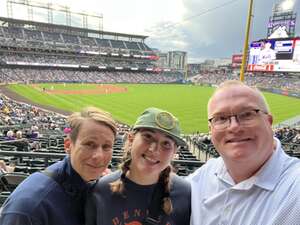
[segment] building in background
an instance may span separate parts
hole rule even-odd
[[[218,58],[214,60],[214,63],[215,67],[219,68],[222,67],[226,67],[230,66],[232,61],[231,58]]]
[[[169,51],[168,54],[167,58],[169,67],[172,69],[179,70],[180,72],[180,70],[184,71],[186,67],[187,63],[187,52],[181,51]]]
[[[241,54],[234,54],[232,55],[232,59],[231,66],[233,71],[235,72],[239,72],[241,68],[242,60],[243,55]]]
[[[200,69],[201,67],[201,72],[210,71],[214,70],[215,69],[215,65],[213,64],[215,64],[215,60],[209,59],[206,60],[202,63]]]
[[[169,68],[168,63],[168,54],[166,53],[156,52],[156,53],[159,58],[156,62],[156,65],[161,68]]]
[[[155,53],[159,58],[156,62],[156,66],[164,70],[169,71],[171,71],[169,70],[183,72],[186,70],[187,62],[187,52],[181,51],[170,51],[166,53],[164,52],[156,51]]]
[[[190,63],[192,64],[188,64],[188,72],[189,76],[192,76],[196,74],[199,74],[201,70],[201,63]]]
[[[218,59],[208,59],[201,63],[196,63],[188,64],[188,72],[189,76],[191,76],[202,73],[212,73],[210,72],[217,73],[224,73],[228,72],[232,70],[232,59],[228,58],[220,58]]]

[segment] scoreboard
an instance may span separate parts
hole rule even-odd
[[[250,44],[248,60],[247,71],[252,72],[256,71],[269,72],[300,72],[300,38],[298,37],[296,38],[266,39],[258,41],[255,41]]]

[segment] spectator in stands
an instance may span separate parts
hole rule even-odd
[[[14,134],[15,136],[14,131],[10,130],[9,130],[6,135],[6,140],[15,140]]]
[[[31,139],[38,138],[39,136],[39,131],[38,133],[39,128],[35,125],[34,124],[31,128],[31,129],[28,135],[26,136]]]
[[[18,130],[16,133],[16,139],[22,139],[23,138],[22,133],[22,131]]]
[[[300,160],[289,156],[283,151],[280,141],[273,136],[272,125],[273,119],[266,102],[261,92],[238,81],[227,81],[219,86],[209,101],[208,110],[209,126],[213,143],[221,157],[211,160],[188,177],[192,187],[192,208],[191,225],[208,225],[223,224],[246,225],[261,224],[265,225],[286,224],[299,224],[300,218],[299,210],[300,206]]]
[[[1,160],[0,161],[0,175],[4,173],[10,173],[14,171],[15,167],[15,165],[6,165],[5,161]]]
[[[75,225],[84,224],[84,207],[86,194],[109,164],[112,156],[112,149],[116,134],[116,125],[110,114],[104,112],[92,107],[88,107],[82,111],[72,114],[68,119],[71,130],[69,136],[65,141],[65,148],[68,155],[64,160],[54,164],[47,168],[45,172],[41,172],[35,173],[30,176],[21,184],[17,187],[4,204],[0,216],[0,225],[38,225],[42,224],[55,225]]]
[[[13,145],[15,145],[17,147],[17,151],[28,151],[29,149],[29,145],[28,140],[27,140],[24,138],[23,137],[22,131],[18,130],[16,133],[16,137],[15,141],[16,140]]]
[[[180,130],[178,121],[171,113],[155,108],[147,108],[137,120],[132,131],[128,134],[125,145],[123,162],[121,165],[121,170],[101,178],[95,188],[93,193],[87,201],[86,214],[86,224],[100,225],[117,224],[153,224],[153,221],[158,221],[155,224],[175,224],[182,225],[189,224],[190,216],[190,185],[170,171],[172,171],[170,164],[178,146],[185,143],[180,136]]]

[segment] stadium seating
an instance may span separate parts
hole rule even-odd
[[[1,181],[3,188],[0,194],[0,204],[5,200],[10,193],[21,180],[32,173],[43,170],[48,166],[56,162],[65,156],[63,142],[64,135],[63,130],[67,125],[65,117],[52,112],[48,112],[29,105],[24,103],[19,103],[7,98],[4,95],[0,95],[0,117],[3,124],[0,127],[0,159],[4,161],[8,165],[14,165],[14,173],[3,176],[7,181]],[[175,172],[181,176],[186,176],[194,171],[207,160],[212,157],[219,157],[211,142],[209,135],[199,133],[185,137],[188,143],[187,147],[179,149],[174,164]],[[300,157],[300,128],[279,128],[275,130],[275,134],[282,142],[288,154],[293,156]],[[123,154],[123,137],[130,128],[126,125],[120,124],[118,130],[119,130],[117,138],[113,148],[113,159],[109,167],[113,171],[117,169]],[[14,136],[7,139],[8,131],[12,131],[14,135],[19,131],[22,131],[22,138],[18,139]],[[25,146],[19,146],[20,142],[26,142]],[[35,125],[38,120],[38,129]],[[198,157],[202,154],[204,158]]]
[[[33,82],[47,82],[78,83],[143,83],[175,83],[182,79],[182,74],[178,73],[169,73],[165,72],[159,76],[156,74],[145,72],[127,72],[91,71],[75,71],[71,70],[51,69],[42,69],[38,70],[34,69],[6,68],[0,68],[0,78],[2,77],[1,83],[16,82],[20,82],[24,83]]]
[[[245,82],[247,85],[260,87],[265,88],[271,88],[269,89],[276,88],[282,90],[288,90],[300,92],[300,81],[299,76],[271,74],[264,75],[252,74],[246,74],[245,77]],[[197,74],[189,79],[194,83],[199,84],[217,85],[229,79],[233,80],[239,80],[239,77],[236,73],[236,75],[228,73],[205,73],[201,74]]]
[[[19,184],[28,176],[27,174],[19,173],[13,172],[15,173],[4,173],[0,175],[0,189],[3,191],[8,192],[12,192],[18,185]]]
[[[102,50],[124,49],[133,50],[138,50],[143,56],[143,52],[150,52],[153,50],[145,44],[141,42],[129,41],[118,40],[99,38],[93,38],[82,36],[77,35],[45,31],[33,30],[25,28],[15,27],[8,27],[2,26],[0,29],[0,37],[5,37],[6,45],[8,46],[12,46],[17,43],[19,46],[30,47],[50,47],[54,49],[59,46],[67,49],[74,50],[74,44],[80,50],[84,49],[89,50],[95,49],[95,47],[102,48]],[[83,45],[89,48],[82,48]]]
[[[92,37],[76,32],[66,32],[55,30],[51,32],[45,28],[40,30],[4,24],[0,26],[0,83],[26,83],[50,82],[73,83],[174,83],[183,79],[183,72],[173,71],[165,71],[158,74],[155,70],[155,64],[151,57],[156,55],[152,49],[142,41],[137,41],[133,38],[124,40],[116,37],[109,39],[104,35],[100,37]],[[63,130],[68,126],[65,117],[56,113],[43,110],[27,104],[16,102],[0,94],[0,159],[14,168],[14,172],[0,175],[0,205],[22,180],[32,173],[43,170],[48,166],[65,157],[63,141],[64,135]],[[173,165],[175,172],[181,176],[187,176],[198,168],[210,158],[219,156],[211,141],[209,134],[197,134],[185,136],[189,146],[178,149]],[[300,81],[294,77],[283,79],[279,76],[258,76],[246,75],[246,82],[251,85],[261,85],[265,87],[276,87],[282,89],[300,91]],[[300,128],[282,128],[275,131],[276,136],[282,141],[287,153],[300,158]],[[117,169],[123,155],[123,137],[131,127],[124,124],[118,124],[118,137],[113,147],[113,158],[109,167],[113,171]],[[214,85],[218,84],[226,79],[239,79],[235,74],[215,74],[209,73],[195,75],[191,80],[195,83]],[[17,132],[21,132],[22,138],[17,138]]]

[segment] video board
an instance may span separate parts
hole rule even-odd
[[[296,38],[274,39],[267,39],[253,42],[250,44],[247,71],[252,72],[252,71],[273,72],[300,72],[300,37]]]

